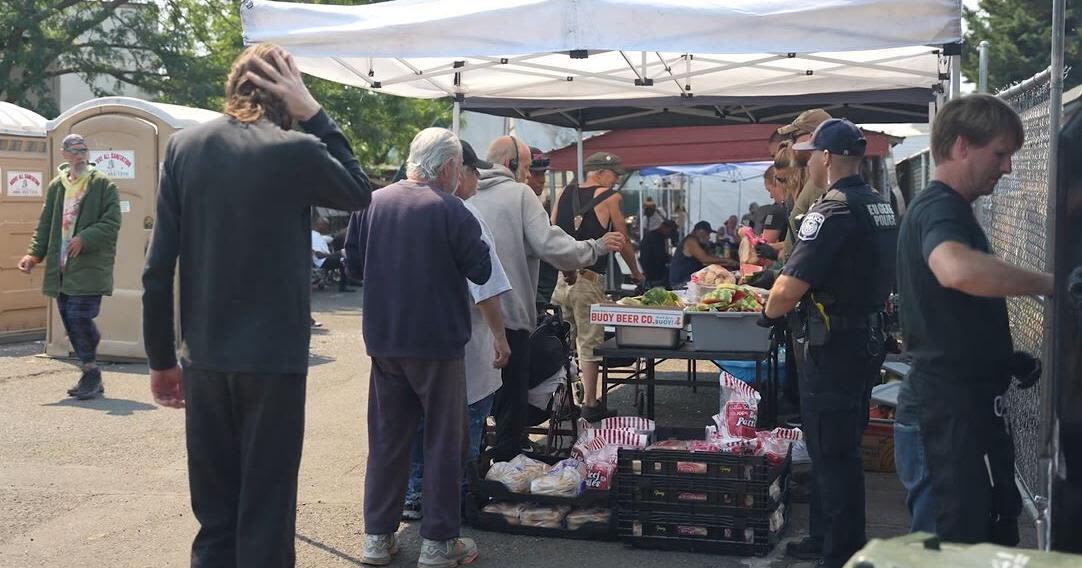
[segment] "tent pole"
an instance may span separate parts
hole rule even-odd
[[[579,127],[576,131],[576,156],[577,160],[576,179],[577,185],[581,187],[584,183],[583,168],[583,146],[582,131]]]
[[[978,90],[979,93],[987,93],[988,91],[987,85],[988,73],[988,50],[990,45],[988,41],[981,41],[979,45],[979,67]]]
[[[1054,519],[1052,515],[1053,482],[1060,474],[1058,428],[1058,414],[1055,402],[1060,385],[1070,377],[1056,376],[1057,358],[1064,356],[1063,339],[1055,332],[1059,327],[1058,316],[1062,313],[1053,302],[1049,313],[1052,320],[1051,325],[1045,325],[1044,342],[1047,350],[1046,357],[1050,356],[1053,374],[1041,390],[1041,417],[1038,462],[1039,492],[1045,494],[1034,499],[1038,514],[1036,526],[1038,543],[1037,549],[1050,551],[1052,544],[1051,540]],[[1052,259],[1056,258],[1056,206],[1059,192],[1067,190],[1057,186],[1059,163],[1059,139],[1063,107],[1062,101],[1064,72],[1065,0],[1053,0],[1052,15],[1051,68],[1049,110],[1049,123],[1050,137],[1047,174],[1049,199],[1047,203],[1046,246],[1046,270],[1054,270]]]
[[[452,132],[458,137],[460,130],[460,125],[461,103],[456,99],[453,104],[452,123]]]
[[[952,55],[950,61],[951,61],[950,70],[950,101],[960,97],[961,69],[961,55]]]

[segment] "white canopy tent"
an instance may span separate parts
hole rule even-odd
[[[831,106],[836,114],[862,122],[910,122],[928,118],[928,107],[950,72],[957,76],[958,66],[950,63],[961,36],[960,0],[741,0],[722,2],[686,0],[399,0],[360,6],[316,5],[247,0],[241,10],[245,42],[274,42],[292,51],[303,71],[322,78],[395,95],[424,98],[452,97],[465,108],[591,130],[648,126],[783,121],[810,105]]]

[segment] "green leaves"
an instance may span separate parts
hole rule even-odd
[[[54,118],[59,112],[53,89],[58,76],[75,72],[92,85],[96,96],[116,95],[126,84],[140,88],[148,99],[216,110],[223,107],[224,83],[233,60],[243,49],[239,14],[235,0],[159,0],[155,1],[107,0],[89,2],[80,0],[22,0],[0,2],[0,98]],[[306,80],[313,95],[342,128],[362,164],[371,174],[394,169],[408,152],[408,144],[420,128],[451,125],[451,101],[416,100],[378,94],[307,76]],[[340,0],[317,2],[331,4],[358,4],[367,2]]]
[[[1051,47],[1051,2],[1043,0],[981,0],[979,11],[963,8],[963,16],[968,26],[963,45],[963,74],[974,83],[978,82],[979,64],[978,45],[983,40],[990,41],[988,87],[990,92],[995,92],[1028,78],[1049,66]],[[1081,83],[1082,41],[1079,36],[1079,12],[1069,2],[1066,9],[1065,56],[1066,65],[1076,67],[1066,79],[1065,88],[1070,88]]]

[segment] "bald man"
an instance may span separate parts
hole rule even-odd
[[[537,310],[535,302],[539,276],[539,263],[542,259],[560,270],[572,271],[591,266],[610,251],[621,250],[625,237],[613,231],[596,239],[578,241],[563,230],[550,224],[548,216],[530,186],[523,182],[528,178],[531,156],[528,146],[508,135],[493,140],[485,157],[493,164],[492,168],[481,170],[478,191],[469,201],[479,212],[492,231],[498,257],[512,285],[512,292],[501,295],[501,309],[511,354],[510,362],[503,370],[503,384],[497,395],[493,410],[496,421],[496,439],[493,454],[498,461],[505,461],[520,453],[525,432],[528,403],[527,397],[530,367],[529,354],[529,335],[536,328]]]

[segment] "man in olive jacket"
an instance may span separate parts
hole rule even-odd
[[[82,374],[77,384],[68,390],[69,395],[83,401],[104,394],[101,372],[96,363],[96,350],[101,336],[93,320],[99,313],[103,295],[111,295],[113,290],[113,271],[117,240],[121,219],[117,189],[114,183],[88,161],[88,148],[82,136],[70,133],[62,142],[61,154],[65,162],[58,167],[59,173],[49,184],[44,207],[27,254],[20,260],[18,268],[27,274],[38,264],[44,262],[43,294],[56,298],[58,309],[73,349],[80,362]]]

